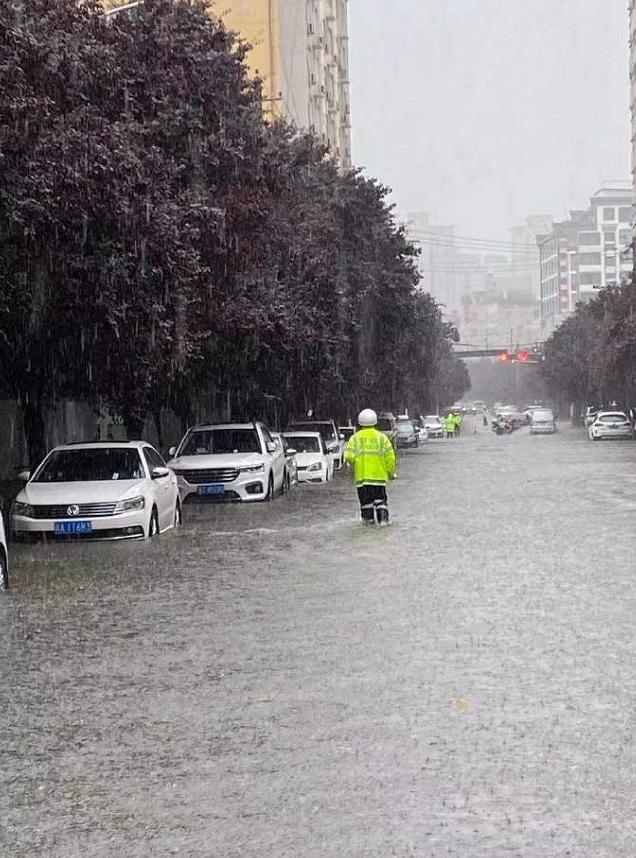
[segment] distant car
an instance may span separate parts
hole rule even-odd
[[[631,422],[624,412],[615,411],[611,412],[607,411],[600,411],[588,429],[588,438],[595,441],[606,439],[631,439],[633,436],[633,428]]]
[[[545,408],[545,406],[534,405],[530,405],[525,407],[522,412],[526,421],[529,426],[532,421],[532,416],[535,412],[539,411],[543,411],[550,410]]]
[[[428,442],[428,432],[425,425],[423,418],[417,418],[412,421],[418,434],[419,443],[424,443]]]
[[[192,495],[202,499],[252,502],[270,500],[278,493],[284,493],[286,476],[285,455],[281,445],[276,443],[266,426],[260,421],[248,423],[216,424],[197,426],[187,432],[178,448],[171,448],[169,466],[177,476],[181,497],[184,501]]]
[[[338,431],[345,445],[350,439],[356,431],[356,427],[348,425],[346,426],[339,426]]]
[[[428,415],[424,417],[424,425],[427,431],[428,438],[443,438],[445,434],[445,430],[443,422],[439,415]]]
[[[334,465],[333,457],[329,453],[323,438],[320,432],[290,431],[282,433],[290,447],[295,450],[295,457],[297,462],[298,476],[298,481],[316,483],[328,482],[333,479]]]
[[[376,427],[379,431],[386,435],[395,449],[397,446],[397,429],[396,420],[393,414],[389,412],[385,412],[378,415]]]
[[[334,468],[339,470],[343,467],[344,447],[344,439],[340,434],[333,420],[307,420],[303,421],[293,421],[289,424],[285,434],[298,431],[307,432],[320,432],[328,452],[333,458]]]
[[[3,517],[1,509],[0,510],[0,590],[7,590],[9,587],[9,559],[7,543]]]
[[[147,443],[138,441],[77,444],[59,446],[50,452],[32,475],[25,473],[26,485],[17,495],[11,511],[11,526],[17,536],[35,536],[85,538],[116,538],[152,537],[181,523],[181,505],[176,478],[157,451]]]
[[[539,410],[537,409],[532,411],[530,426],[530,434],[551,434],[556,432],[556,423],[553,412],[547,409]]]
[[[278,432],[271,432],[272,437],[282,448],[285,455],[285,479],[283,487],[283,493],[288,493],[298,482],[296,452],[292,445],[290,445],[282,433]]]
[[[592,406],[587,406],[583,416],[584,424],[587,429],[593,424],[602,409]]]
[[[399,419],[396,421],[397,435],[397,446],[402,448],[411,447],[417,447],[419,444],[419,434],[412,420]]]

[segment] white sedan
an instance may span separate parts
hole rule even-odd
[[[283,494],[286,487],[286,470],[285,453],[264,424],[259,422],[246,423],[203,425],[189,430],[178,447],[170,450],[171,459],[167,464],[177,476],[182,501],[192,494],[202,499],[228,501],[261,501],[270,500],[278,493]]]
[[[328,482],[333,479],[334,461],[328,450],[320,432],[291,431],[282,433],[290,447],[295,450],[295,456],[297,464],[298,481],[315,483]]]
[[[0,590],[6,590],[9,588],[8,567],[8,551],[2,511],[0,509]]]
[[[11,521],[16,536],[39,536],[82,538],[141,538],[154,536],[181,523],[181,507],[176,478],[155,449],[145,442],[98,443],[63,445],[52,450],[32,475],[24,474],[27,484],[13,503]]]
[[[633,429],[630,421],[624,412],[599,412],[594,421],[588,428],[588,436],[590,440],[598,441],[604,439],[631,439],[633,436]]]

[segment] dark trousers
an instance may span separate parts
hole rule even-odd
[[[389,517],[388,506],[388,500],[385,486],[373,485],[366,485],[357,488],[361,511],[361,516],[363,521],[367,521],[379,523],[388,521]]]

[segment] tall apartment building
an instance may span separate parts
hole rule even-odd
[[[568,220],[553,224],[551,232],[537,239],[540,257],[541,309],[541,334],[543,340],[571,314],[578,302],[588,300],[601,289],[620,283],[630,276],[633,268],[633,256],[631,245],[632,189],[626,184],[604,186],[591,197],[589,209],[582,211],[572,211]]]
[[[284,117],[302,129],[311,129],[329,148],[336,161],[345,168],[351,165],[351,127],[348,46],[348,0],[209,0],[212,14],[218,14],[229,28],[238,32],[252,47],[247,59],[251,71],[263,80],[263,109],[266,115]],[[103,0],[106,9],[138,4],[139,0]]]
[[[630,70],[631,92],[630,98],[631,120],[631,149],[632,157],[631,161],[632,181],[632,206],[636,207],[636,0],[629,0],[630,49]],[[634,229],[636,230],[636,216],[633,216]]]
[[[455,226],[432,224],[429,212],[417,212],[408,215],[407,228],[411,240],[420,247],[420,255],[418,259],[418,266],[422,279],[422,288],[429,293],[442,305],[446,318],[456,324],[459,323],[461,308],[457,279],[459,250],[455,242]]]
[[[251,70],[263,79],[264,111],[270,115],[286,117],[300,128],[310,128],[328,145],[335,159],[345,168],[351,164],[350,90],[348,52],[348,0],[215,0],[214,8],[222,17],[227,26],[238,32],[254,47],[247,59]]]

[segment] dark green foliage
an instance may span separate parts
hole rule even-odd
[[[602,291],[588,303],[580,303],[573,315],[558,328],[546,343],[545,356],[542,372],[551,391],[556,395],[578,405],[587,403],[600,405],[615,400],[626,408],[636,403],[636,288],[632,283]]]
[[[411,402],[414,407],[460,396],[467,383],[462,366],[451,356],[451,333],[431,297],[417,291],[416,252],[392,218],[384,187],[354,171],[342,176],[317,141],[281,123],[266,124],[261,117],[259,87],[246,73],[245,47],[195,0],[149,0],[135,12],[105,21],[97,2],[69,0],[0,0],[0,364],[3,393],[25,403],[33,450],[38,446],[42,410],[63,396],[82,399],[119,410],[135,428],[147,413],[169,405],[187,421],[197,397],[209,389],[229,393],[235,417],[262,413],[269,395],[278,397],[282,413],[314,408],[345,416],[365,402],[389,408]]]

